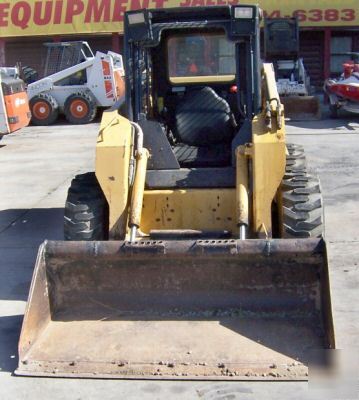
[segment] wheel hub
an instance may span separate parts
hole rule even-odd
[[[72,115],[76,118],[82,118],[86,116],[88,112],[89,109],[87,105],[84,101],[79,99],[75,99],[72,103],[70,107],[70,111]]]
[[[39,119],[45,119],[49,116],[50,112],[50,108],[48,104],[42,101],[40,102],[35,103],[32,110],[35,117]]]

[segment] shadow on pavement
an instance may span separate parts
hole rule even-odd
[[[350,113],[345,111],[340,111],[339,118],[335,119],[330,118],[328,108],[330,106],[322,105],[322,118],[319,120],[311,120],[303,121],[287,120],[285,125],[303,128],[321,130],[333,130],[346,129],[351,132],[356,131],[359,133],[359,129],[351,124],[359,124],[359,114]]]
[[[59,240],[63,240],[63,218],[64,208],[33,208],[31,209],[9,209],[0,211],[0,249],[9,247],[16,248],[32,247],[37,246],[46,239]],[[0,258],[0,264],[3,262]]]
[[[0,300],[17,301],[26,301],[36,258],[39,246],[45,239],[54,240],[63,240],[63,208],[50,208],[48,209],[11,209],[0,211],[0,272],[1,276],[0,283]],[[7,307],[11,310],[10,305],[7,305]]]
[[[7,209],[0,212],[0,313],[5,316],[0,316],[0,371],[13,372],[17,366],[18,358],[17,346],[23,317],[22,313],[27,299],[39,245],[46,239],[63,240],[63,208],[40,209]]]
[[[78,126],[78,125],[71,124],[71,123],[67,121],[64,115],[60,115],[54,124],[47,126],[73,126],[75,130]],[[90,124],[93,123],[97,123],[101,122],[102,115],[102,111],[99,111],[95,118],[94,119]],[[30,122],[30,126],[36,126],[31,123]]]
[[[18,349],[17,349],[23,317],[22,315],[14,315],[12,316],[0,317],[0,372],[9,372],[13,373],[17,366],[18,360]]]

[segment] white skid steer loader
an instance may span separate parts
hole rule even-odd
[[[28,85],[28,93],[32,115],[32,123],[36,125],[50,125],[56,121],[59,114],[63,113],[68,121],[73,124],[83,124],[91,122],[95,117],[99,107],[112,107],[116,102],[121,102],[124,96],[124,72],[122,56],[110,51],[106,53],[98,52],[94,55],[87,42],[64,42],[47,44],[48,54],[46,62],[45,73],[54,72],[49,75]]]
[[[304,66],[303,59],[299,57],[299,24],[297,18],[266,18],[264,26],[264,45],[265,61],[273,63],[275,71],[277,87],[281,102],[284,106],[286,118],[293,120],[317,120],[321,118],[321,114],[320,105],[318,97],[311,95],[311,90],[310,79]]]

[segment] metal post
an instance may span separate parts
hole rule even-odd
[[[323,55],[324,66],[323,71],[324,69],[324,80],[328,79],[330,77],[331,51],[331,28],[328,27],[324,29],[324,57]],[[324,100],[327,105],[328,102],[328,97],[329,96],[325,95]]]
[[[112,33],[112,51],[119,54],[121,50],[120,49],[120,37],[119,33]]]
[[[0,67],[5,67],[6,65],[6,53],[5,49],[6,45],[5,39],[0,38]]]

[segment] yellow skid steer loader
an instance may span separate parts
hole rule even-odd
[[[260,9],[256,6],[236,6],[132,11],[125,14],[126,118],[115,109],[104,112],[97,142],[95,172],[76,176],[69,190],[65,208],[65,241],[47,241],[39,250],[19,344],[19,375],[171,379],[307,379],[309,357],[313,350],[335,348],[331,310],[326,247],[323,237],[323,212],[319,181],[307,172],[302,146],[286,144],[284,117],[271,64],[261,64],[259,56]]]

